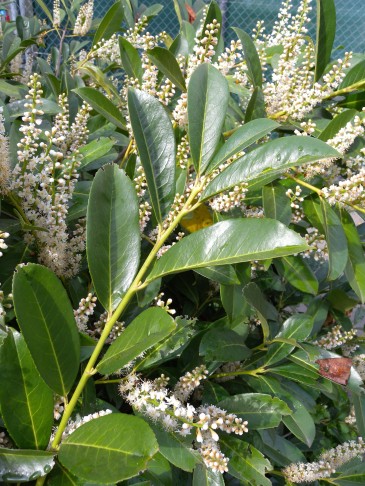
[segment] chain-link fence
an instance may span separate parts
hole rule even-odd
[[[230,27],[239,27],[248,32],[252,32],[258,20],[263,20],[269,32],[276,19],[282,0],[219,0],[225,15],[225,29],[224,36],[226,41],[230,40],[234,35]],[[337,12],[337,33],[334,47],[341,50],[345,49],[360,52],[365,52],[365,0],[335,0]],[[174,37],[178,34],[179,27],[173,0],[144,0],[143,3],[147,6],[158,3],[164,7],[157,17],[153,19],[149,27],[150,32],[154,34],[164,30]],[[108,9],[114,2],[114,0],[94,0],[94,18],[102,18]],[[315,20],[313,21],[309,28],[311,37],[315,37]],[[42,16],[41,10],[35,1],[35,9],[36,15]],[[52,0],[46,0],[46,4],[52,11]],[[298,5],[300,0],[293,0],[293,5]],[[315,19],[315,11],[311,17]]]

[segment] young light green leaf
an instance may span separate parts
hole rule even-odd
[[[40,374],[49,387],[61,396],[66,396],[72,385],[78,372],[80,353],[80,346],[78,332],[71,304],[67,294],[61,282],[52,271],[41,265],[30,263],[23,267],[18,267],[13,280],[13,294],[15,311],[19,325],[36,366]]]
[[[147,281],[169,274],[196,268],[272,258],[299,252],[307,248],[303,240],[295,233],[277,221],[266,219],[249,219],[241,219],[227,220],[195,232],[184,238],[166,252],[156,263],[148,277]]]
[[[53,392],[45,383],[40,376],[24,340],[23,336],[9,328],[6,338],[0,346],[0,365],[2,380],[2,384],[0,388],[0,398],[1,416],[11,437],[19,448],[44,449],[48,444],[52,429],[53,421]]]
[[[97,296],[104,308],[110,312],[118,305],[122,297],[129,287],[137,271],[139,263],[140,251],[139,206],[134,185],[125,173],[114,164],[105,166],[97,172],[91,188],[87,213],[87,255],[90,271]]]
[[[206,170],[213,156],[219,142],[225,118],[229,97],[228,83],[221,73],[208,63],[204,63],[195,69],[190,79],[188,89],[188,116],[189,126],[188,131],[192,158],[196,170],[200,175]]]
[[[99,41],[104,40],[108,40],[115,33],[120,29],[124,16],[124,10],[121,1],[118,1],[112,5],[107,12],[100,23],[98,28],[94,36],[93,41],[93,46],[95,46]]]
[[[312,162],[329,158],[339,158],[341,155],[334,149],[322,141],[309,137],[290,136],[273,140],[259,147],[233,162],[222,172],[211,181],[203,192],[200,200],[206,200],[217,194],[227,190],[234,186],[243,182],[249,183],[249,188],[253,189],[257,189],[273,181],[281,174],[290,168]]]
[[[249,430],[253,430],[271,428],[278,426],[281,421],[283,415],[290,415],[292,412],[285,402],[277,398],[272,398],[270,395],[258,393],[244,393],[246,394],[234,395],[218,403],[218,407],[228,411],[237,415],[243,419],[248,421],[248,426]]]
[[[243,441],[235,437],[226,435],[220,438],[220,443],[223,453],[230,459],[228,465],[229,472],[231,475],[244,482],[249,481],[250,484],[254,484],[258,486],[271,486],[271,481],[264,474],[273,468],[270,463],[262,453],[250,444]]]
[[[115,142],[114,140],[106,137],[102,137],[92,141],[86,145],[82,146],[79,150],[82,157],[81,163],[78,170],[85,170],[89,164],[109,153]]]
[[[147,56],[160,71],[176,86],[182,91],[186,91],[185,81],[178,63],[174,55],[168,49],[156,46],[152,49],[147,51]]]
[[[365,301],[365,258],[363,249],[359,235],[355,225],[350,215],[342,208],[340,215],[341,215],[341,221],[346,237],[349,251],[348,260],[345,269],[345,274],[352,288],[356,293],[363,304]]]
[[[146,350],[161,341],[172,333],[177,326],[171,316],[164,310],[158,307],[152,307],[139,314],[118,338],[112,344],[98,365],[97,368],[100,373],[107,374],[113,373],[122,368]]]
[[[126,130],[126,126],[124,118],[121,112],[115,105],[112,101],[111,101],[103,94],[95,88],[87,87],[82,87],[72,90],[79,96],[107,120],[114,124],[117,127],[123,130]]]
[[[237,129],[227,140],[214,156],[207,169],[207,173],[209,173],[222,164],[231,157],[241,151],[248,147],[258,140],[266,135],[279,126],[275,121],[263,118],[265,119],[257,119],[245,124]]]
[[[142,77],[143,73],[142,62],[137,49],[126,39],[120,35],[119,39],[119,45],[122,64],[125,71],[128,76],[132,78],[135,78],[142,82]]]
[[[4,483],[20,483],[31,482],[42,476],[48,474],[52,469],[55,463],[54,460],[54,453],[46,451],[12,449],[0,448],[0,479]]]
[[[131,122],[139,153],[142,165],[144,169],[154,214],[158,222],[162,222],[170,208],[175,196],[175,138],[171,122],[167,113],[160,102],[152,96],[142,91],[130,88],[128,92],[128,104]]]
[[[71,473],[88,481],[105,484],[118,482],[137,475],[140,471],[146,469],[147,463],[158,450],[158,445],[155,437],[151,429],[145,421],[137,416],[113,413],[93,420],[81,426],[62,442],[59,452],[59,460]]]
[[[313,318],[305,315],[306,314],[300,314],[296,315],[293,315],[284,322],[280,331],[275,337],[276,338],[294,339],[296,341],[305,340],[309,335],[313,326]],[[295,347],[284,342],[275,342],[270,345],[267,353],[265,357],[265,366],[269,366],[281,360],[289,355],[294,348]]]
[[[245,32],[241,29],[237,28],[233,28],[241,42],[247,67],[248,76],[250,80],[254,87],[262,87],[262,71],[260,59],[257,52],[255,45],[251,37]]]
[[[330,60],[334,40],[336,31],[336,9],[334,0],[317,0],[317,24],[316,47],[315,76],[315,81],[318,81],[324,72],[327,65]]]

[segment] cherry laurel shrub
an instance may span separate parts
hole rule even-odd
[[[240,485],[264,486],[315,482],[340,486],[365,483],[364,446],[365,426],[365,350],[362,332],[365,294],[364,222],[365,132],[365,56],[348,52],[335,61],[331,57],[335,31],[334,0],[317,0],[317,37],[311,40],[307,31],[312,17],[310,0],[302,0],[297,10],[286,0],[270,33],[260,21],[252,34],[234,27],[235,38],[226,48],[221,36],[222,16],[217,3],[175,1],[181,31],[174,40],[164,32],[154,36],[146,29],[161,7],[146,7],[124,0],[114,3],[103,19],[93,19],[93,2],[55,2],[52,13],[44,4],[45,20],[18,18],[15,23],[2,23],[0,38],[0,186],[1,196],[0,241],[0,479],[2,484],[71,485]],[[58,47],[43,50],[52,35],[58,35]]]

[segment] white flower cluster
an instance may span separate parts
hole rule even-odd
[[[83,36],[87,34],[91,27],[93,16],[94,0],[89,0],[88,2],[80,7],[75,23],[74,28],[74,32],[73,30],[74,35]]]
[[[306,242],[311,248],[302,253],[303,258],[308,258],[313,257],[315,261],[324,261],[328,260],[328,250],[327,243],[324,236],[320,234],[317,228],[313,227],[306,228],[307,233],[305,236]]]
[[[77,169],[81,161],[78,149],[85,143],[88,132],[86,125],[91,107],[83,104],[70,127],[66,95],[61,95],[58,102],[62,112],[56,116],[54,125],[49,132],[39,128],[42,123],[42,90],[38,75],[32,74],[25,106],[28,110],[22,118],[23,124],[19,129],[23,136],[18,145],[18,162],[13,171],[9,188],[18,199],[26,222],[32,227],[32,231],[26,234],[27,243],[36,245],[40,262],[52,269],[57,275],[69,278],[77,273],[81,259],[81,253],[85,247],[84,226],[81,221],[76,225],[72,235],[69,234],[66,220],[69,205],[78,176]],[[39,140],[45,138],[46,142]]]
[[[4,120],[2,113],[0,108],[0,194],[7,192],[8,188],[8,183],[10,172],[9,147],[9,143],[5,133]]]
[[[53,25],[55,28],[59,27],[61,23],[60,6],[60,0],[54,0],[53,3]]]
[[[245,198],[247,190],[247,183],[243,182],[236,186],[231,190],[226,193],[221,194],[216,196],[208,202],[210,206],[214,211],[221,212],[226,212],[230,210],[235,207],[241,207]]]
[[[357,336],[357,331],[353,329],[349,331],[343,331],[340,325],[335,325],[329,332],[312,343],[328,350],[334,349],[344,344],[353,339]]]
[[[0,257],[4,255],[3,254],[1,251],[1,250],[9,248],[5,242],[5,238],[6,239],[10,236],[9,233],[5,232],[4,232],[0,230]]]
[[[350,412],[348,416],[344,419],[345,423],[346,423],[350,425],[356,425],[356,419],[354,406],[351,406]]]
[[[175,309],[171,309],[170,306],[172,303],[172,299],[170,298],[167,299],[166,302],[162,299],[164,295],[164,293],[162,292],[154,299],[156,303],[156,306],[160,307],[170,314],[172,315],[176,314],[176,310]]]
[[[338,468],[352,459],[357,457],[361,458],[365,452],[365,445],[362,438],[360,436],[357,441],[353,440],[340,445],[321,454],[318,462],[292,464],[283,470],[284,475],[287,480],[294,483],[299,483],[312,482],[327,478],[334,474]]]
[[[200,384],[200,382],[206,378],[208,374],[208,370],[206,368],[204,364],[195,368],[190,372],[188,372],[183,376],[179,379],[174,389],[174,394],[176,398],[185,403],[196,387],[197,388]]]
[[[97,322],[93,323],[92,328],[88,328],[86,331],[88,335],[96,339],[99,339],[103,331],[108,320],[108,312],[103,312],[105,313],[101,314]],[[124,325],[124,321],[117,321],[114,325],[106,341],[107,345],[108,344],[112,343],[115,339],[121,335],[125,328]]]
[[[286,196],[290,199],[291,203],[291,208],[295,211],[292,215],[292,222],[297,223],[303,219],[304,215],[304,214],[301,203],[305,200],[304,199],[301,195],[302,191],[301,187],[297,185],[294,192],[290,187],[286,192]]]
[[[3,431],[1,431],[0,434],[0,448],[13,448],[14,446],[9,436]]]
[[[264,88],[266,107],[269,115],[284,121],[288,119],[301,120],[318,104],[332,93],[340,84],[345,74],[344,69],[348,67],[351,57],[351,53],[346,53],[344,60],[340,59],[332,67],[330,71],[323,76],[322,83],[314,82],[314,59],[315,53],[313,44],[308,41],[306,26],[310,20],[309,14],[312,9],[310,5],[311,0],[301,0],[296,14],[292,13],[293,4],[291,0],[286,0],[280,10],[278,19],[270,35],[264,35],[256,41],[263,51],[266,46],[282,45],[283,49],[276,66],[273,67],[271,81],[265,83]]]
[[[64,398],[62,397],[57,397],[56,401],[55,401],[53,413],[54,417],[55,420],[57,421],[61,418],[62,414],[64,411]]]
[[[196,445],[207,467],[222,473],[227,471],[228,460],[221,451],[218,444],[219,438],[217,430],[240,435],[248,431],[246,422],[236,416],[214,406],[205,405],[197,408],[186,402],[167,389],[168,379],[163,375],[154,381],[142,381],[138,375],[131,375],[122,379],[119,388],[121,394],[132,406],[153,420],[158,422],[168,430],[188,436],[194,428],[196,433]],[[180,393],[180,383],[184,382],[185,386],[191,391],[201,383],[199,377],[205,378],[207,374],[203,367],[199,367],[179,380],[177,387]]]
[[[113,413],[110,409],[100,411],[81,417],[79,414],[74,421],[69,421],[62,435],[62,440],[71,434],[78,428],[84,424],[100,417],[108,415]],[[55,434],[53,433],[50,439],[50,444],[53,442]]]
[[[337,184],[332,184],[331,186],[322,188],[323,195],[327,200],[330,205],[334,205],[338,203],[340,206],[344,206],[348,204],[363,204],[365,197],[365,167],[363,167],[358,172],[344,180],[340,180]]]
[[[352,361],[352,363],[354,367],[360,376],[363,381],[365,381],[365,354],[361,354],[353,356]]]
[[[96,305],[97,298],[91,293],[89,293],[86,298],[83,298],[80,300],[78,308],[74,310],[74,314],[77,326],[80,332],[85,332],[87,329],[87,324],[89,320],[90,316],[92,316],[94,312]]]
[[[334,148],[342,154],[344,154],[351,146],[357,137],[363,135],[365,130],[364,128],[365,118],[360,116],[356,115],[353,120],[349,121],[344,127],[339,130],[333,138],[326,141],[326,143]]]

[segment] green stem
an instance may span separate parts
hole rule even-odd
[[[142,284],[141,282],[160,249],[172,233],[183,217],[191,211],[191,206],[198,193],[201,191],[202,184],[197,181],[196,185],[179,213],[167,229],[163,232],[137,274],[130,287],[116,309],[107,322],[98,342],[86,366],[78,384],[67,407],[66,407],[58,428],[50,449],[57,450],[62,438],[63,433],[80,396],[90,377],[97,372],[94,366],[113,327],[128,305],[133,296],[140,288]]]
[[[230,372],[226,372],[218,373],[211,375],[210,378],[218,378],[243,375],[257,376],[257,375],[266,373],[267,370],[263,367],[260,368],[252,370],[238,370]]]
[[[47,476],[45,475],[46,476],[42,476],[38,478],[36,482],[36,486],[43,486],[43,485],[45,481]]]

